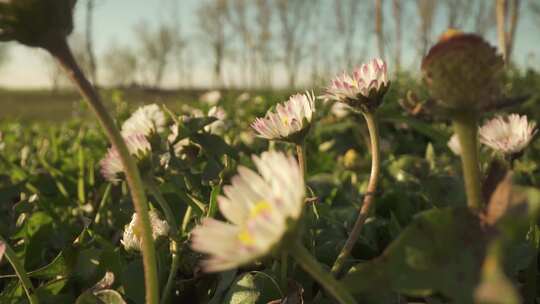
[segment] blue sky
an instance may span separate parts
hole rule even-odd
[[[97,0],[98,4],[95,14],[95,47],[99,58],[111,43],[134,45],[134,26],[144,21],[151,25],[155,25],[168,16],[171,0]],[[50,85],[49,75],[52,68],[46,61],[47,54],[42,51],[12,44],[10,50],[11,57],[7,65],[1,68],[0,79],[0,86],[21,87],[45,87]],[[522,18],[518,28],[514,57],[519,65],[528,65],[536,68],[540,67],[540,50],[537,45],[540,37],[540,20],[534,20],[527,12],[525,4],[522,13]],[[197,22],[195,13],[199,0],[176,0],[180,9],[181,28],[185,35],[192,37],[197,35]],[[411,29],[410,36],[416,33],[415,28],[408,25],[415,20],[404,19],[405,29],[403,60],[406,65],[418,64],[413,61],[415,49],[413,38],[407,38],[407,30]],[[205,85],[209,80],[209,58],[199,60],[195,69],[195,84]],[[82,32],[84,21],[84,0],[80,0],[76,12],[76,32]],[[433,30],[435,35],[443,31],[446,20],[444,10],[439,10]],[[372,37],[366,42],[370,44],[368,51],[368,56],[376,56],[375,41]],[[493,44],[496,40],[495,31],[491,30],[487,37]],[[387,18],[392,16],[388,9]],[[394,25],[388,24],[389,29]],[[492,1],[490,0],[476,0],[480,1]]]

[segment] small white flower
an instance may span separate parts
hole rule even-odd
[[[222,97],[221,92],[217,90],[215,90],[207,92],[200,96],[199,100],[204,103],[208,105],[213,106],[217,104],[221,98]]]
[[[234,268],[252,261],[268,254],[271,249],[278,244],[288,228],[288,220],[296,221],[300,216],[304,203],[305,189],[303,175],[296,160],[279,152],[270,151],[264,153],[259,157],[253,157],[258,173],[244,167],[239,167],[237,176],[233,177],[232,184],[223,188],[224,196],[218,197],[218,202],[221,213],[230,223],[224,222],[209,218],[205,218],[202,223],[192,231],[192,249],[209,255],[209,259],[205,260],[202,265],[205,271],[214,272]]]
[[[116,148],[112,147],[108,149],[106,156],[100,161],[101,172],[105,179],[111,182],[115,183],[121,180],[118,175],[123,171],[123,166],[121,161],[120,156]],[[142,134],[133,134],[124,138],[129,152],[139,160],[144,158],[149,154],[151,150],[151,146],[146,137]]]
[[[131,222],[125,226],[123,236],[121,242],[125,249],[126,250],[133,250],[140,251],[141,249],[142,239],[140,235],[140,226],[137,213],[134,213]],[[169,225],[165,220],[161,220],[158,214],[154,209],[149,211],[150,222],[152,230],[152,237],[154,241],[161,237],[167,236],[169,232]]]
[[[449,140],[447,144],[448,148],[456,155],[459,156],[461,153],[461,148],[458,136],[456,135],[458,134],[453,134]]]
[[[377,105],[387,89],[389,84],[387,76],[387,68],[386,63],[382,60],[377,58],[372,60],[366,64],[362,64],[360,67],[355,69],[351,75],[344,73],[332,80],[330,86],[326,89],[326,93],[323,97],[328,100],[332,100],[345,103],[354,108],[361,104],[365,104],[367,100],[374,98]]]
[[[155,133],[160,133],[164,131],[167,120],[164,112],[160,108],[157,104],[151,104],[139,108],[132,114],[130,118],[125,121],[122,126],[122,135],[126,137],[134,133],[141,134],[148,136]]]
[[[204,129],[208,132],[219,135],[223,134],[226,128],[225,120],[227,119],[227,115],[225,111],[222,107],[218,106],[213,106],[208,112],[208,116],[211,117],[215,117],[217,120],[206,126],[205,127]]]
[[[299,134],[309,128],[315,111],[315,98],[312,93],[306,92],[306,94],[297,94],[290,97],[288,101],[277,105],[275,112],[269,111],[266,114],[265,118],[257,118],[251,125],[253,129],[257,132],[259,136],[271,140],[291,140],[294,136]]]
[[[525,115],[521,116],[517,114],[511,114],[505,117],[498,116],[487,122],[479,129],[480,141],[482,143],[497,151],[507,154],[514,154],[520,152],[529,144],[536,132],[536,123],[532,121],[530,123]]]

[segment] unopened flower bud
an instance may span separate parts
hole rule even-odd
[[[498,55],[495,48],[478,35],[463,33],[452,29],[444,33],[439,40],[430,50],[422,62],[422,73],[431,95],[437,100],[437,104],[445,110],[456,111],[476,111],[492,105],[498,98],[500,94],[503,63],[502,57]]]
[[[67,37],[73,31],[73,9],[77,0],[0,0],[0,41],[10,41],[14,40],[31,47],[36,47],[49,48],[60,39]]]

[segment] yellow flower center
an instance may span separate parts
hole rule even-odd
[[[257,217],[263,213],[270,211],[271,207],[270,203],[264,200],[261,200],[254,205],[251,209],[247,222],[252,219]],[[238,235],[239,241],[244,245],[249,246],[254,245],[255,241],[252,233],[248,229],[247,225],[244,226]]]

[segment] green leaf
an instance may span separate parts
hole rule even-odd
[[[200,145],[203,149],[207,155],[212,156],[218,159],[224,155],[228,155],[236,159],[237,152],[230,146],[220,137],[216,135],[208,133],[200,133],[196,134],[192,137],[193,141]]]
[[[266,303],[281,296],[278,288],[268,275],[260,272],[250,272],[239,276],[227,293],[222,303],[225,304],[247,304]]]
[[[420,214],[386,250],[381,256],[369,262],[357,264],[342,281],[352,293],[357,294],[364,292],[384,291],[389,289],[412,295],[425,296],[437,291],[454,299],[456,303],[472,303],[473,289],[479,279],[480,266],[486,242],[479,219],[466,208],[457,207],[438,210],[432,210]]]
[[[98,299],[107,304],[126,304],[126,303],[122,297],[118,292],[114,290],[106,289],[107,290],[103,290],[95,292],[94,294]]]

